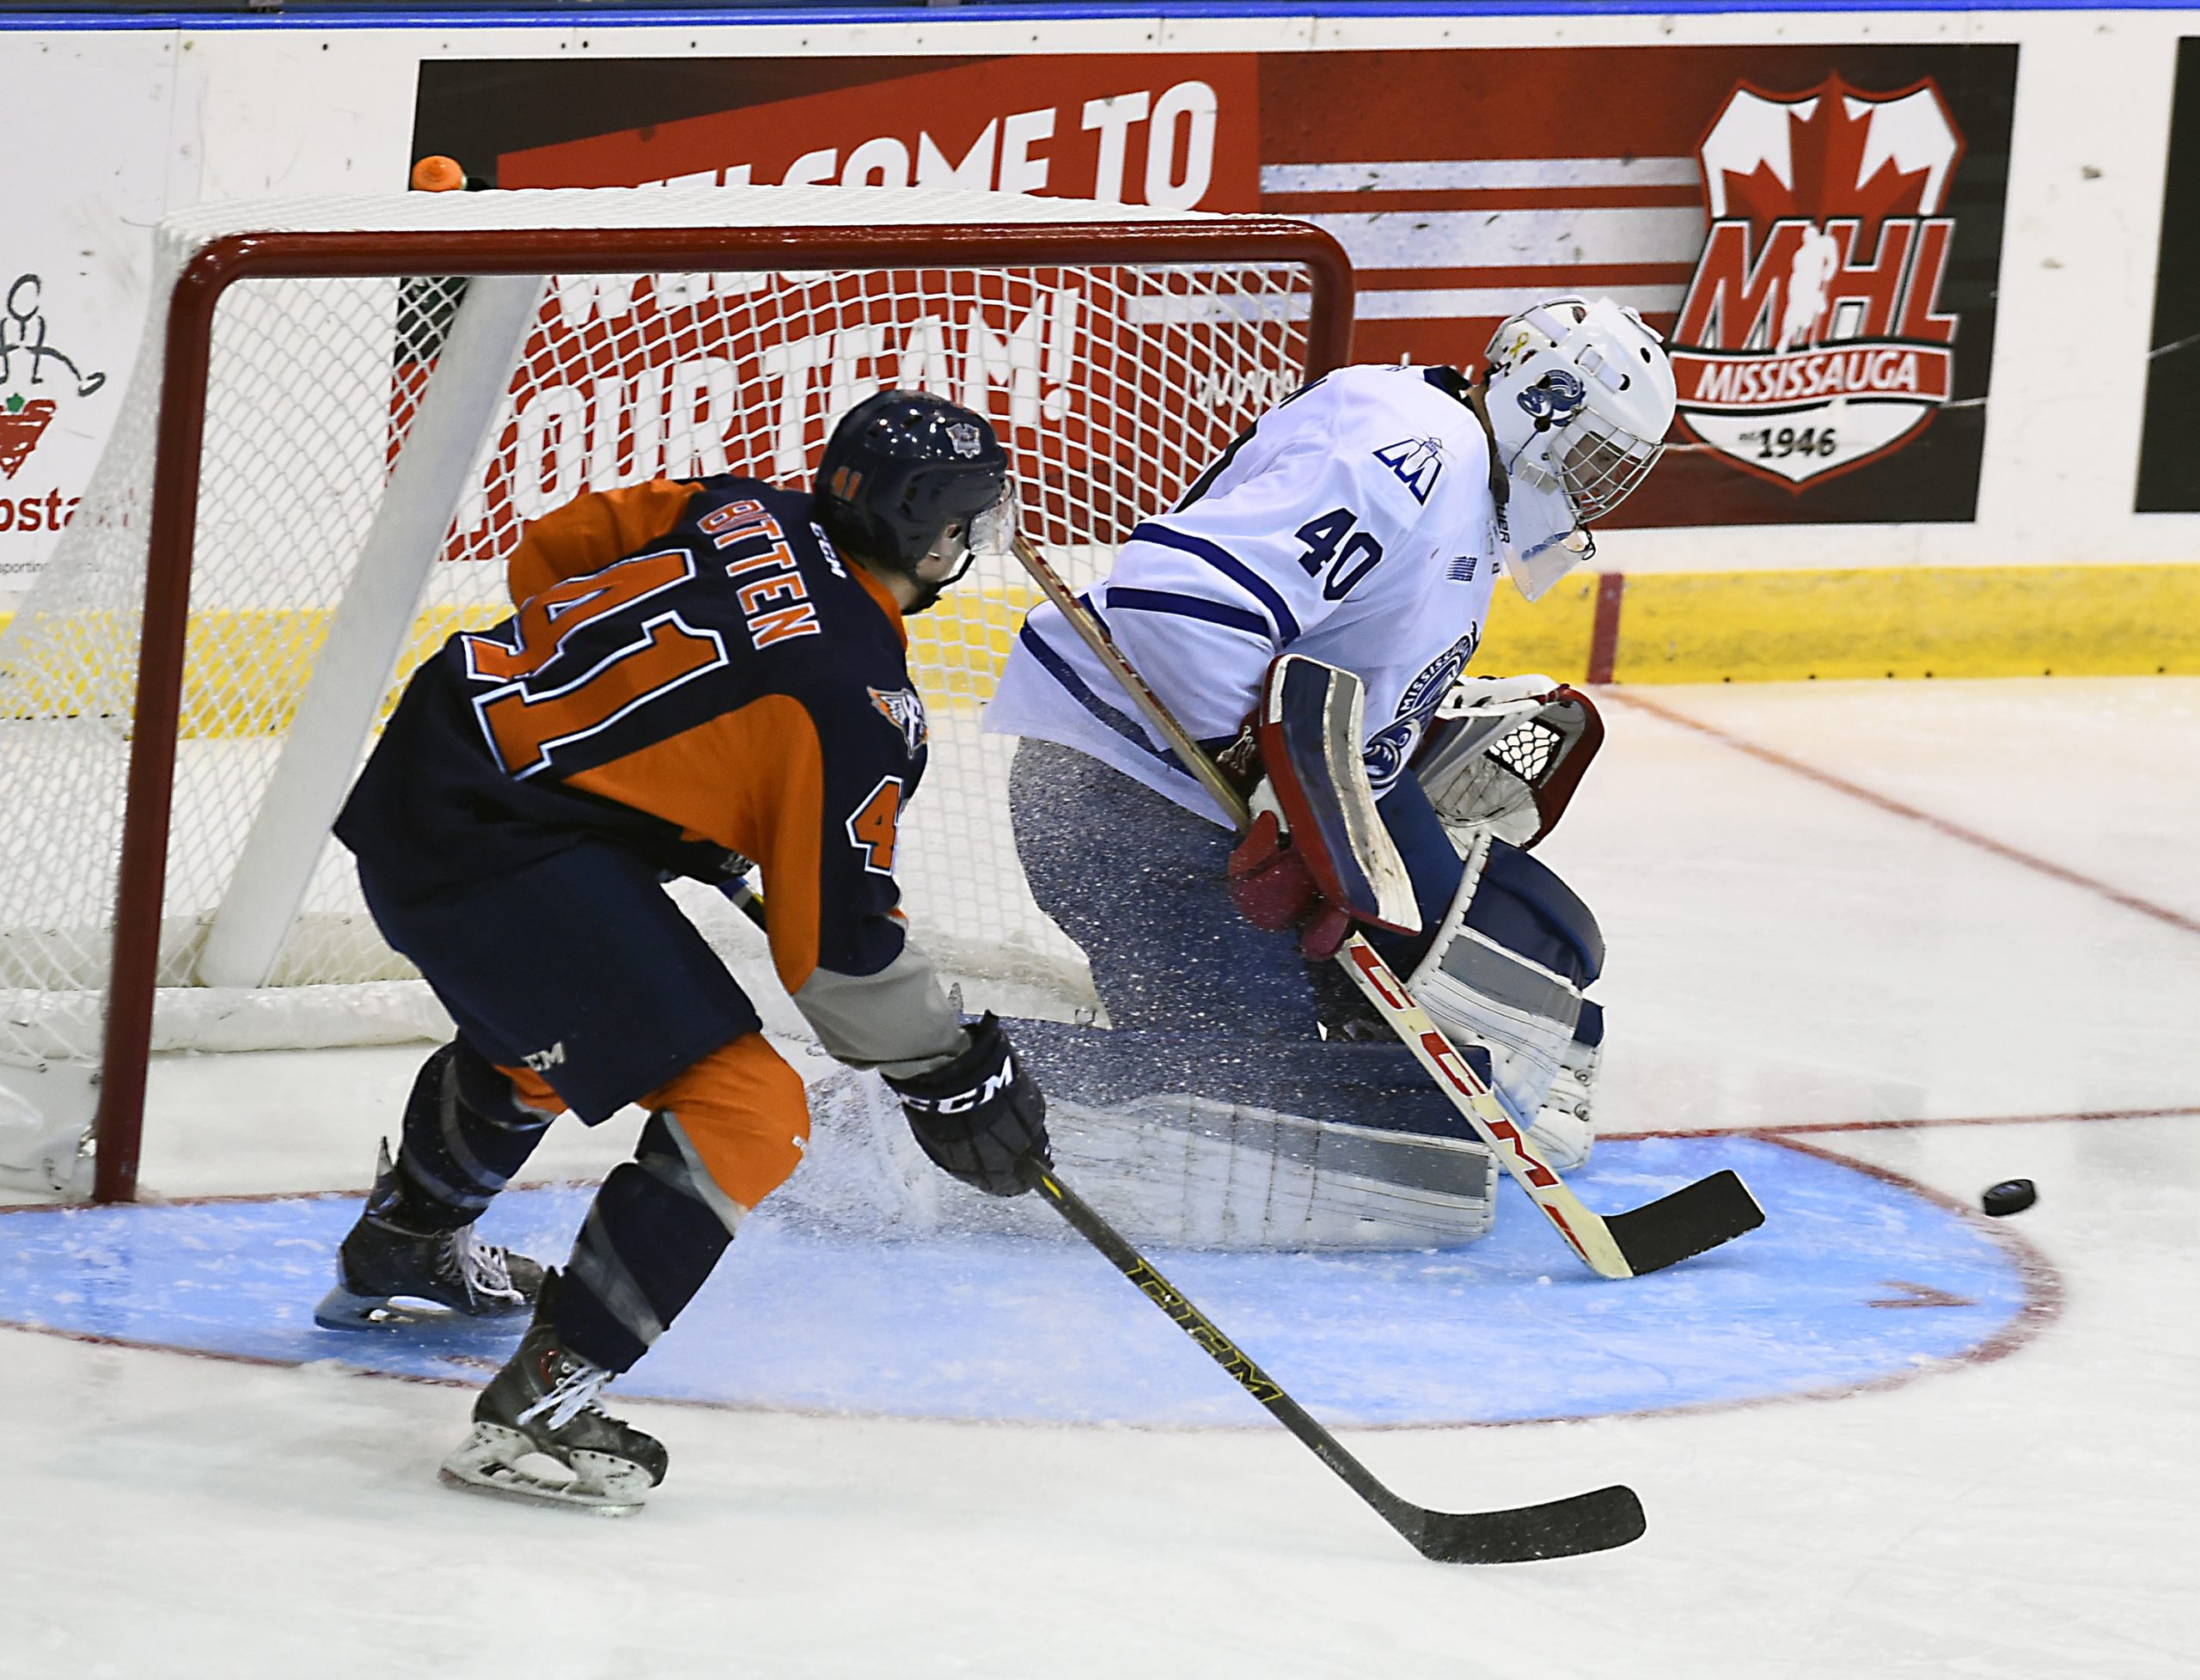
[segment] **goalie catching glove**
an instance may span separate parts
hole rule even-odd
[[[1406,865],[1380,816],[1361,754],[1363,687],[1357,675],[1302,656],[1285,655],[1270,665],[1249,731],[1262,777],[1251,797],[1252,822],[1229,860],[1228,877],[1232,901],[1249,922],[1268,930],[1300,929],[1302,954],[1316,961],[1333,957],[1357,922],[1407,934],[1419,930],[1420,914]]]
[[[1464,678],[1444,697],[1412,767],[1438,815],[1463,851],[1482,833],[1528,850],[1555,828],[1604,737],[1600,715],[1589,697],[1547,676],[1532,675],[1504,678]]]
[[[1027,1156],[1045,1164],[1050,1159],[1044,1097],[1018,1061],[996,1017],[990,1011],[968,1029],[973,1042],[962,1055],[931,1072],[904,1077],[883,1076],[899,1097],[917,1141],[932,1162],[952,1176],[988,1194],[1011,1198],[1028,1188],[1019,1165]]]

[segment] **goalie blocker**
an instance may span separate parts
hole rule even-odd
[[[1593,1142],[1593,1094],[1604,1035],[1601,1010],[1583,994],[1602,970],[1604,943],[1592,913],[1556,875],[1525,852],[1554,827],[1603,739],[1602,724],[1589,698],[1543,676],[1462,681],[1445,698],[1431,746],[1416,758],[1415,774],[1464,858],[1458,886],[1424,954],[1406,976],[1407,987],[1457,1044],[1488,1052],[1495,1090],[1524,1121],[1543,1158],[1562,1171],[1583,1164]],[[1331,957],[1354,924],[1409,934],[1421,923],[1404,865],[1380,815],[1361,757],[1361,687],[1352,675],[1299,656],[1283,656],[1270,668],[1249,734],[1261,778],[1251,796],[1255,822],[1231,859],[1231,892],[1239,911],[1259,927],[1300,929],[1302,951],[1311,961]]]
[[[1269,666],[1248,732],[1252,758],[1262,773],[1251,797],[1253,823],[1230,859],[1229,877],[1232,901],[1253,925],[1272,930],[1299,927],[1302,950],[1311,961],[1332,958],[1354,921],[1399,934],[1417,932],[1422,922],[1405,862],[1383,821],[1362,759],[1364,687],[1354,675],[1302,656],[1284,655]]]

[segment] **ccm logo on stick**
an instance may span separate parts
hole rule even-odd
[[[1500,1114],[1495,1116],[1477,1109],[1491,1133],[1502,1140],[1525,1169],[1528,1180],[1539,1187],[1552,1187],[1559,1182],[1555,1173],[1525,1150],[1522,1135],[1512,1122]],[[1437,1031],[1422,1034],[1421,1043],[1454,1087],[1472,1098],[1482,1095],[1455,1048]]]
[[[1411,999],[1400,993],[1392,986],[1386,966],[1372,949],[1362,941],[1355,940],[1348,950],[1349,956],[1386,1003],[1394,1007],[1403,1008],[1410,1005]]]

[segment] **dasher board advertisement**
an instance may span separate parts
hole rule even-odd
[[[0,31],[0,79],[4,79],[9,114],[43,162],[24,149],[9,178],[8,237],[0,252],[0,614],[30,588],[77,507],[120,402],[144,324],[147,228],[162,215],[174,102],[171,40],[155,33],[53,40]]]
[[[2170,138],[2136,512],[2200,512],[2200,38],[2186,37],[2179,43],[2175,95]]]
[[[2018,50],[2014,45],[1442,49],[1321,53],[1041,54],[1011,59],[901,56],[599,61],[444,60],[421,65],[412,154],[455,156],[469,174],[505,186],[635,185],[662,181],[964,186],[1221,211],[1271,211],[1305,217],[1339,236],[1360,273],[1355,358],[1476,365],[1499,319],[1536,298],[1576,290],[1629,303],[1672,340],[1681,399],[1671,458],[1611,522],[1665,526],[1971,521],[1976,512]]]

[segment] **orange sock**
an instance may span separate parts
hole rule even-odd
[[[512,1084],[518,1101],[527,1107],[553,1116],[566,1112],[566,1105],[563,1098],[537,1073],[525,1066],[505,1066],[498,1064],[498,1069]]]
[[[801,1078],[759,1033],[750,1033],[720,1048],[640,1100],[643,1107],[669,1111],[718,1186],[744,1210],[752,1209],[799,1166],[810,1130],[806,1097]]]

